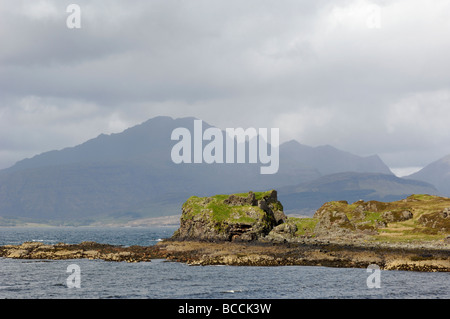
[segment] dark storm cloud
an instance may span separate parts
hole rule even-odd
[[[449,129],[442,120],[450,117],[449,73],[450,37],[450,7],[447,1],[437,1],[426,7],[419,1],[249,1],[170,0],[146,1],[74,1],[81,6],[82,29],[67,29],[67,1],[14,1],[2,0],[0,8],[0,119],[4,159],[0,166],[10,165],[12,158],[65,146],[81,142],[102,132],[116,132],[157,115],[196,116],[222,128],[233,126],[280,127],[282,140],[294,138],[308,145],[328,144],[362,155],[377,153],[392,167],[421,166],[450,152]]]

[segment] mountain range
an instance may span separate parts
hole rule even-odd
[[[328,146],[311,147],[292,140],[279,146],[280,161],[278,174],[260,175],[260,165],[247,163],[237,164],[174,164],[171,159],[171,150],[176,142],[171,139],[171,133],[176,128],[183,127],[193,131],[194,117],[175,119],[163,116],[153,118],[119,133],[107,135],[102,134],[77,146],[46,152],[18,162],[11,167],[0,171],[0,224],[13,224],[19,221],[48,222],[79,225],[97,222],[116,222],[180,214],[182,203],[192,195],[207,196],[222,193],[230,193],[279,189],[279,198],[288,212],[310,215],[323,203],[330,200],[354,200],[360,199],[395,200],[414,193],[441,194],[450,191],[449,173],[450,169],[448,162],[438,163],[406,178],[397,178],[377,155],[362,157]],[[212,126],[203,123],[204,130]],[[447,175],[443,174],[441,170],[447,170]]]
[[[436,161],[431,163],[419,171],[406,177],[406,178],[419,180],[434,184],[439,191],[446,196],[450,196],[450,155],[448,155]]]

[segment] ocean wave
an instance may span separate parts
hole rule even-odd
[[[242,290],[225,290],[227,291],[222,291],[222,293],[235,293],[242,292]]]

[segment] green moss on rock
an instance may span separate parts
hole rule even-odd
[[[429,234],[440,234],[441,238],[445,238],[448,234],[450,230],[450,199],[445,197],[433,196],[425,194],[416,194],[399,201],[389,202],[370,201],[366,202],[362,201],[358,201],[350,204],[344,201],[334,201],[326,203],[316,211],[313,217],[318,220],[315,232],[318,235],[339,236],[350,230],[361,231],[375,236],[382,241],[398,240],[426,240]],[[347,217],[348,222],[344,219],[343,214]]]
[[[283,206],[278,200],[276,191],[272,190],[264,192],[253,192],[205,197],[192,196],[183,204],[180,229],[174,234],[173,238],[186,239],[229,240],[254,240],[264,238],[271,240],[284,241],[304,237],[331,237],[338,238],[342,236],[367,235],[375,240],[384,241],[400,241],[438,239],[443,239],[449,237],[450,227],[450,198],[426,195],[412,195],[402,200],[391,202],[367,201],[358,201],[350,204],[345,201],[333,201],[325,203],[317,210],[312,218],[285,217],[283,210]]]
[[[282,211],[282,205],[277,199],[277,194],[275,190],[264,192],[252,192],[227,195],[216,195],[209,197],[202,197],[192,196],[182,205],[182,214],[180,222],[180,229],[176,231],[173,237],[187,239],[228,240],[242,239],[243,240],[253,240],[265,235],[286,216]]]
[[[313,236],[314,234],[314,230],[318,222],[318,219],[314,218],[304,218],[292,217],[288,217],[286,223],[291,224],[291,223],[295,225],[297,230],[296,229],[295,236]]]

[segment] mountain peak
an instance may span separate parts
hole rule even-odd
[[[439,191],[446,196],[450,196],[450,155],[447,155],[431,163],[423,168],[419,171],[408,176],[405,178],[411,179],[415,179],[427,182],[432,184],[436,186]]]
[[[288,141],[283,143],[283,145],[292,146],[301,146],[302,144],[297,141],[298,140],[292,139]]]
[[[57,218],[86,217],[113,214],[146,214],[161,215],[167,213],[176,214],[181,204],[191,195],[206,196],[212,193],[231,193],[274,188],[311,181],[323,175],[348,171],[382,173],[390,171],[381,160],[377,161],[339,150],[331,146],[315,147],[304,145],[294,140],[288,141],[280,146],[280,170],[275,174],[269,176],[259,174],[259,166],[246,163],[232,165],[210,164],[202,163],[177,165],[171,161],[171,152],[175,142],[171,140],[171,134],[175,128],[183,127],[193,130],[195,117],[187,117],[174,119],[167,116],[158,116],[127,129],[122,132],[108,135],[102,134],[79,145],[56,151],[45,152],[30,159],[22,160],[12,167],[0,173],[0,216],[14,216],[45,218]],[[203,130],[210,125],[203,121]]]

